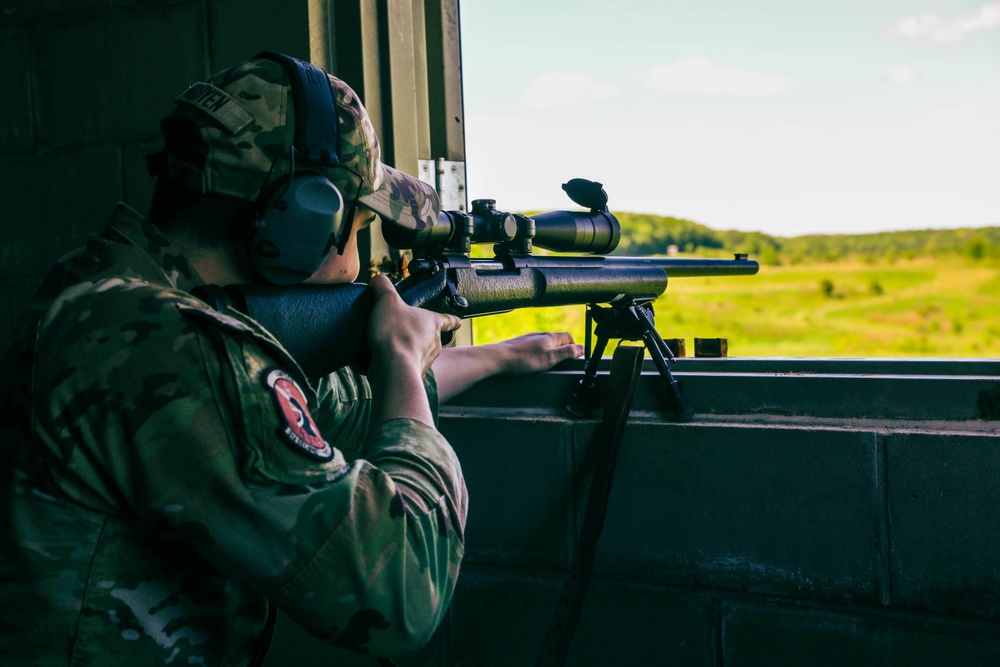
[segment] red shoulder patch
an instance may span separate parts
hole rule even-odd
[[[322,461],[330,461],[333,457],[333,449],[329,443],[322,438],[307,406],[307,399],[298,384],[286,373],[278,369],[273,369],[266,374],[266,383],[271,389],[286,423],[284,433],[292,444],[311,456]]]

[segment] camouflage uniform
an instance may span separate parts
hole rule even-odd
[[[310,631],[337,646],[377,654],[413,649],[431,635],[450,601],[462,553],[466,495],[459,465],[450,446],[435,429],[414,420],[396,419],[368,428],[370,389],[364,378],[346,369],[312,384],[272,336],[239,313],[217,314],[186,292],[201,280],[155,228],[130,209],[119,206],[102,235],[58,262],[19,324],[3,365],[0,507],[0,663],[7,665],[244,665],[254,653],[271,603],[281,608]],[[428,379],[429,397],[436,404],[434,382]]]

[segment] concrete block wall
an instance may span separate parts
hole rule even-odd
[[[999,362],[907,362],[884,368],[879,361],[829,362],[819,370],[782,369],[806,362],[734,360],[684,362],[678,374],[700,414],[691,424],[666,422],[655,408],[658,379],[652,371],[645,376],[625,434],[591,587],[567,665],[644,664],[719,666],[880,665],[1000,665],[1000,421],[967,414],[1000,386]],[[448,624],[439,634],[435,665],[525,665],[536,659],[574,549],[591,472],[589,451],[596,420],[569,421],[559,407],[571,393],[575,371],[526,380],[501,379],[473,390],[443,411],[441,428],[458,449],[471,495],[466,564]],[[833,394],[850,382],[856,401],[873,407],[845,418],[837,405],[822,406],[822,397]],[[920,405],[910,397],[933,378],[939,391]],[[779,409],[734,411],[756,399]],[[776,407],[768,396],[799,394]],[[727,378],[740,395],[724,393]],[[878,397],[897,396],[898,405]]]
[[[161,147],[158,124],[174,97],[189,84],[266,47],[308,59],[310,55],[308,3],[253,0],[11,0],[0,10],[0,89],[4,90],[4,103],[0,107],[0,187],[6,207],[0,229],[0,336],[5,334],[53,261],[100,229],[115,202],[124,201],[144,212],[153,188],[146,171],[143,156]]]

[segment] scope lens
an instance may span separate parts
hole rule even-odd
[[[599,254],[608,254],[616,248],[620,239],[620,223],[611,212],[554,211],[533,216],[536,224],[535,236],[533,242],[535,246],[558,252],[565,252]]]

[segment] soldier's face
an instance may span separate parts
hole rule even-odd
[[[360,269],[360,260],[357,245],[357,233],[362,225],[356,224],[362,221],[362,214],[357,212],[355,221],[342,254],[338,253],[336,247],[332,250],[318,270],[304,282],[312,284],[332,284],[353,282],[357,279]]]

